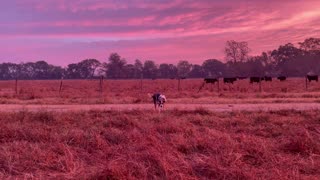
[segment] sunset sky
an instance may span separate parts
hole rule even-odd
[[[175,63],[181,60],[187,60],[193,63],[202,63],[204,59],[214,58],[223,60],[224,56],[223,49],[227,40],[248,41],[253,55],[276,48],[280,45],[290,42],[296,43],[302,41],[307,37],[320,37],[320,0],[306,0],[302,1],[286,0],[251,1],[233,0],[226,1],[214,0],[191,1],[185,0],[115,0],[111,1],[103,0],[2,0],[0,8],[0,62],[22,62],[44,60],[52,64],[65,66],[69,63],[80,61],[87,58],[94,58],[105,62],[111,52],[117,52],[129,62],[133,62],[137,58],[144,61],[150,59],[159,63],[166,62]]]

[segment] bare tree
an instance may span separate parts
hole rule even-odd
[[[247,60],[250,50],[247,42],[239,42],[232,40],[231,41],[227,41],[225,49],[225,53],[227,61],[236,62],[243,62]]]

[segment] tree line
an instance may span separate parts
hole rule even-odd
[[[142,78],[147,79],[166,78],[164,79],[183,78],[227,77],[270,76],[304,76],[309,73],[317,74],[320,73],[320,38],[309,38],[299,43],[297,47],[290,43],[283,45],[272,51],[264,52],[260,55],[256,56],[250,56],[250,49],[247,42],[227,41],[225,47],[225,55],[226,63],[215,59],[204,60],[202,64],[191,64],[186,60],[182,60],[175,64],[165,63],[157,64],[152,60],[147,60],[143,62],[137,59],[131,64],[129,63],[117,53],[111,53],[106,62],[101,62],[96,59],[87,59],[77,63],[70,64],[66,67],[57,66],[49,64],[45,61],[30,62],[24,63],[4,63],[0,64],[0,80],[21,79],[58,79],[62,78],[67,79],[89,79],[103,76],[109,79],[137,79]]]

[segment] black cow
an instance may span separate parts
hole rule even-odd
[[[307,78],[309,82],[314,81],[318,82],[318,75],[307,75],[307,77],[305,78]]]
[[[250,83],[258,83],[264,79],[265,78],[257,77],[250,77]]]
[[[206,78],[204,79],[205,83],[210,84],[215,84],[213,83],[218,82],[218,79],[217,78]]]
[[[281,81],[285,81],[287,77],[285,76],[279,76],[277,79]]]
[[[224,78],[223,81],[225,83],[229,83],[233,84],[237,79],[238,78],[233,77],[231,78]]]
[[[268,81],[272,81],[272,77],[268,76],[265,76],[263,79],[263,80]]]
[[[247,77],[242,76],[238,76],[237,79],[240,80],[246,79]]]

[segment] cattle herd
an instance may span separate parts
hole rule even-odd
[[[270,76],[265,76],[261,77],[257,76],[251,76],[253,77],[249,77],[250,83],[260,83],[262,81],[270,82],[274,79]],[[240,80],[247,79],[247,77],[224,77],[223,79],[223,83],[228,83],[233,84],[235,81]],[[307,75],[305,80],[309,82],[314,81],[318,82],[318,75]],[[206,83],[213,84],[220,81],[219,80],[218,78],[205,78],[204,81]],[[287,80],[287,77],[285,76],[279,76],[276,78],[280,81],[283,81]]]

